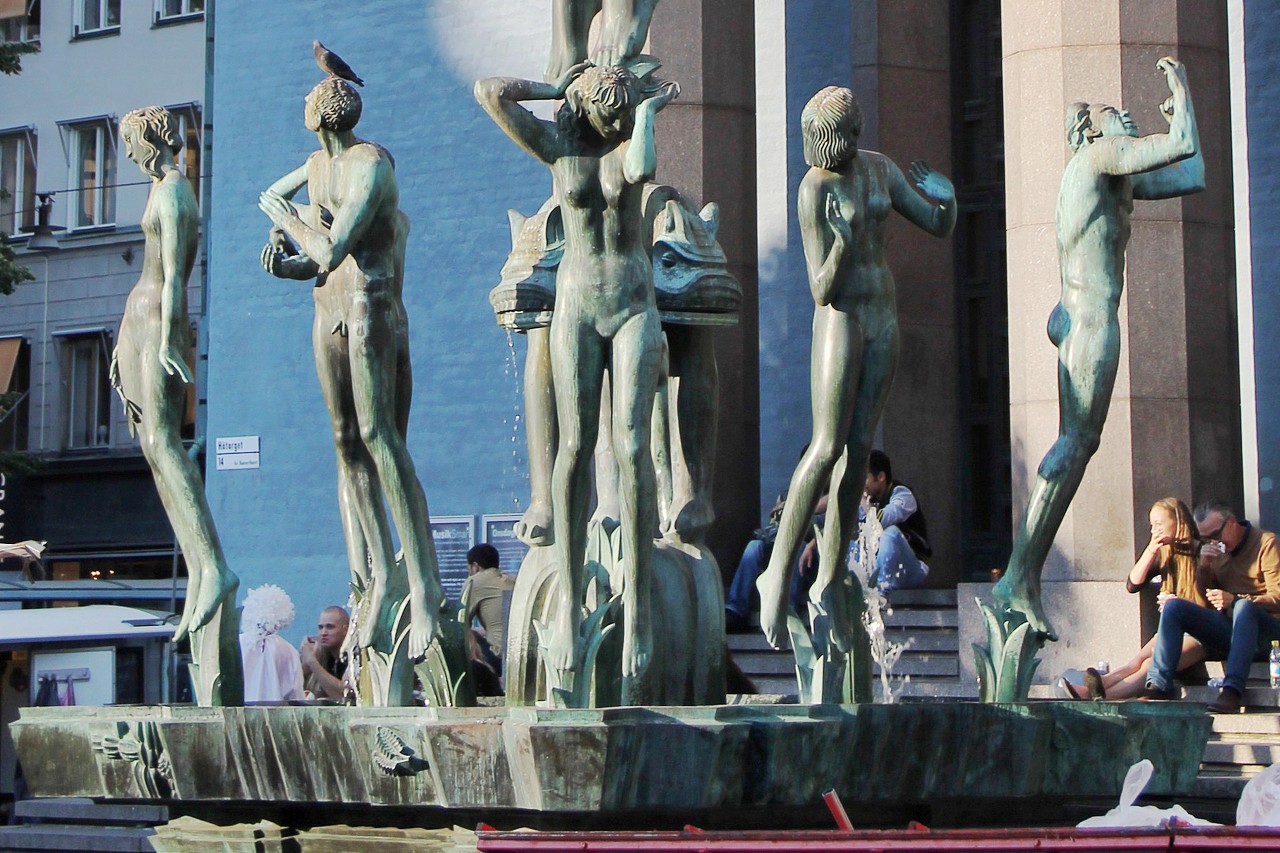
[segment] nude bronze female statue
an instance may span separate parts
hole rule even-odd
[[[863,120],[860,108],[850,89],[831,86],[814,95],[801,116],[805,160],[811,167],[799,188],[798,211],[811,289],[815,301],[811,371],[813,438],[794,472],[769,565],[759,580],[762,628],[771,645],[784,649],[789,641],[786,622],[789,580],[799,546],[820,497],[831,487],[817,578],[809,596],[823,603],[832,617],[833,639],[843,652],[852,648],[852,619],[844,595],[823,596],[828,589],[839,590],[847,571],[845,555],[857,524],[857,512],[864,486],[866,461],[897,363],[899,342],[894,280],[886,261],[886,230],[891,209],[934,236],[947,237],[957,220],[952,183],[917,160],[909,174],[924,197],[914,192],[896,164],[882,154],[856,148]]]
[[[643,697],[639,682],[651,656],[650,591],[657,507],[655,477],[650,454],[650,419],[659,370],[661,335],[648,248],[652,236],[643,232],[642,188],[655,172],[654,117],[679,91],[673,82],[648,87],[625,67],[578,64],[552,83],[493,77],[476,83],[476,98],[497,124],[520,146],[551,168],[565,228],[564,254],[557,273],[555,313],[551,328],[551,358],[560,436],[553,472],[553,511],[557,572],[562,600],[547,658],[558,669],[571,670],[586,592],[584,563],[591,494],[590,464],[596,436],[604,372],[608,365],[612,386],[612,415],[622,494],[621,521],[624,560],[622,589],[624,694],[634,701]],[[565,98],[554,122],[538,120],[520,102]]]
[[[187,312],[186,288],[199,244],[200,213],[192,187],[174,160],[183,143],[175,119],[163,108],[153,106],[128,112],[120,122],[126,153],[152,181],[141,223],[146,242],[141,276],[128,297],[110,367],[111,382],[123,400],[131,432],[138,438],[168,518],[183,551],[189,575],[187,596],[175,639],[180,640],[206,626],[223,604],[233,603],[238,580],[227,565],[205,495],[199,471],[183,447],[180,434],[186,402],[186,386],[194,380],[184,357],[192,342],[192,331]]]

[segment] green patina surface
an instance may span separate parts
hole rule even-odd
[[[1147,793],[1177,795],[1191,790],[1211,725],[1200,707],[1174,704],[1045,702],[1025,704],[944,703],[895,705],[727,706],[569,710],[526,708],[373,708],[290,706],[232,708],[130,707],[25,709],[12,731],[29,784],[36,795],[172,801],[273,801],[585,812],[768,805],[804,805],[832,787],[848,800],[893,803],[951,799],[1118,795],[1127,769],[1145,757],[1157,768]]]

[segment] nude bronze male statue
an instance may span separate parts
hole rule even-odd
[[[1119,362],[1120,332],[1118,317],[1133,200],[1171,198],[1203,190],[1205,171],[1184,66],[1169,56],[1156,63],[1166,77],[1171,93],[1161,109],[1170,125],[1167,133],[1138,138],[1137,129],[1127,113],[1105,104],[1072,103],[1066,114],[1067,140],[1074,153],[1065,168],[1055,215],[1062,284],[1061,299],[1048,320],[1048,337],[1058,349],[1059,438],[1041,461],[1005,574],[994,590],[995,597],[1024,614],[1033,628],[1056,640],[1041,601],[1041,570],[1058,529],[1100,441]]]
[[[757,582],[761,598],[761,626],[771,646],[784,649],[789,643],[786,618],[790,577],[800,543],[820,497],[830,488],[818,576],[809,595],[831,614],[832,638],[840,651],[852,650],[855,613],[849,613],[848,597],[842,593],[849,543],[857,529],[857,513],[865,482],[865,470],[875,428],[884,406],[896,368],[899,344],[894,280],[886,259],[886,229],[891,209],[934,236],[947,237],[956,222],[956,205],[952,183],[917,160],[909,171],[922,196],[911,187],[897,165],[880,153],[857,149],[863,116],[852,90],[831,85],[816,94],[803,110],[801,120],[806,162],[812,166],[800,185],[797,207],[814,306],[811,371],[814,435],[794,472],[769,565]]]
[[[302,166],[277,181],[260,196],[259,205],[280,231],[262,253],[262,266],[275,276],[301,280],[316,278],[313,347],[321,385],[330,414],[338,460],[340,507],[352,576],[367,581],[368,617],[359,627],[359,645],[391,648],[387,638],[403,585],[383,505],[384,497],[402,544],[409,591],[410,628],[406,648],[409,658],[422,657],[439,632],[442,595],[426,499],[405,442],[412,386],[408,347],[408,323],[402,299],[408,220],[399,209],[393,159],[382,146],[357,138],[353,131],[361,112],[361,98],[348,82],[332,77],[318,84],[305,99],[305,121],[322,145]],[[290,199],[305,187],[310,204],[298,207]],[[298,247],[295,255],[280,232]]]

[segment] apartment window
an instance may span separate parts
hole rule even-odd
[[[73,33],[75,37],[118,31],[120,24],[121,0],[75,0],[76,20]]]
[[[7,43],[22,42],[38,42],[40,38],[40,0],[0,0],[0,39]]]
[[[62,342],[62,385],[66,428],[64,438],[67,449],[102,447],[109,445],[112,392],[109,383],[109,372],[111,341],[107,332],[102,330],[89,333],[64,336]]]
[[[202,15],[205,8],[205,0],[156,0],[155,9],[155,23],[161,23]]]
[[[177,154],[178,166],[190,181],[198,201],[200,194],[201,185],[200,178],[200,169],[202,150],[202,116],[200,104],[188,103],[166,107],[177,123],[180,137],[183,141],[183,149]]]
[[[0,235],[13,235],[23,227],[32,226],[36,218],[36,164],[35,135],[29,127],[0,133],[0,210]]]
[[[70,211],[72,229],[114,225],[115,216],[116,138],[116,124],[113,118],[103,117],[59,124],[70,159],[70,185],[74,188],[77,198]]]
[[[0,451],[24,451],[28,449],[29,396],[30,370],[30,347],[23,338],[0,338]]]

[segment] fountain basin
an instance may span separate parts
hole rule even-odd
[[[1156,766],[1147,794],[1184,795],[1193,786],[1212,721],[1199,706],[1166,703],[1037,702],[1025,704],[937,703],[882,705],[747,705],[559,710],[531,708],[370,708],[303,706],[208,708],[159,706],[45,707],[24,709],[11,730],[29,787],[36,796],[158,801],[334,803],[462,809],[514,809],[559,813],[810,804],[832,787],[845,799],[864,803],[1067,796],[1118,796],[1127,769],[1145,757]]]

